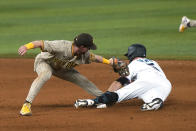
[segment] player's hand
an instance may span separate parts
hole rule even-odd
[[[22,56],[27,52],[27,47],[23,46],[21,46],[18,50],[18,54]]]
[[[109,59],[110,65],[113,65],[113,58],[111,58]]]

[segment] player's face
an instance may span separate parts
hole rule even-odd
[[[78,52],[77,50],[77,55],[80,55],[86,53],[89,49],[89,48],[82,46],[80,46]]]

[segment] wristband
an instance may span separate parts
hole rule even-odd
[[[103,58],[103,63],[106,64],[110,64],[110,61],[107,59]]]
[[[28,49],[33,49],[34,48],[34,44],[30,42],[31,43],[29,43],[25,45],[24,46]]]

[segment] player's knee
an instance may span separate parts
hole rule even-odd
[[[98,96],[98,101],[99,103],[112,104],[116,103],[118,100],[118,94],[114,92],[110,92],[108,91],[106,92],[99,97]]]
[[[52,74],[52,72],[48,71],[44,71],[40,73],[39,76],[43,81],[47,81],[51,78]]]

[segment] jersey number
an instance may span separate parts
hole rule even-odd
[[[148,65],[155,69],[155,70],[160,71],[155,65],[156,64],[152,63],[154,62],[148,59],[145,59],[141,61],[144,62]]]

